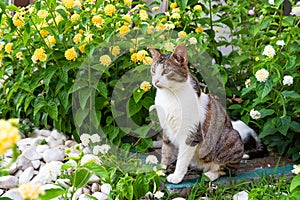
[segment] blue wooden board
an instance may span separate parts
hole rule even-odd
[[[292,173],[291,171],[293,168],[292,164],[287,166],[283,166],[275,168],[261,168],[248,171],[237,172],[237,174],[236,175],[232,177],[224,176],[215,181],[217,183],[229,183],[233,181],[240,181],[258,178],[263,176],[266,175],[275,175],[279,176],[286,175],[291,175]],[[196,184],[196,183],[201,181],[201,175],[193,178],[184,179],[180,184],[173,184],[166,182],[165,184],[168,188],[173,189],[182,189],[186,188],[191,187]]]

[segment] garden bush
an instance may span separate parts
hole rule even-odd
[[[171,2],[169,10],[165,13],[157,13],[159,4],[155,1],[150,9],[144,2],[120,1],[95,1],[91,0],[81,1],[65,0],[61,2],[53,0],[41,1],[37,0],[34,5],[26,8],[18,8],[12,5],[7,6],[1,1],[1,37],[0,53],[1,63],[0,114],[2,118],[17,117],[23,119],[29,118],[37,127],[55,128],[72,136],[78,141],[81,133],[98,133],[112,143],[125,149],[134,148],[139,151],[146,151],[152,144],[151,136],[158,131],[151,122],[148,110],[153,103],[155,89],[150,87],[150,67],[151,59],[146,47],[150,45],[167,53],[171,52],[178,43],[183,43],[187,46],[189,56],[193,62],[209,69],[204,70],[195,66],[193,71],[200,80],[206,83],[211,91],[220,84],[226,90],[228,111],[232,117],[240,118],[256,130],[265,144],[282,154],[287,154],[297,161],[300,156],[299,134],[300,130],[299,110],[300,106],[299,83],[299,5],[293,5],[293,15],[283,16],[283,0],[250,2],[244,1],[228,1],[225,5],[217,2],[205,1],[199,4],[196,0]],[[214,86],[205,78],[210,76],[214,78],[217,74],[219,82]],[[228,55],[221,52],[219,47],[232,46],[232,50]],[[204,62],[209,56],[214,59],[214,65],[208,66]],[[192,59],[197,54],[204,56],[202,60],[197,62]]]

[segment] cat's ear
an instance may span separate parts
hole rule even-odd
[[[187,64],[188,60],[186,49],[184,46],[185,45],[178,45],[175,49],[172,55],[171,55],[174,60],[178,63],[182,65],[183,65]]]
[[[162,55],[159,51],[155,49],[150,46],[148,46],[148,48],[152,56],[153,62],[157,61],[160,57]]]

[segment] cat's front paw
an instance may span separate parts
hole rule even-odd
[[[156,110],[156,105],[151,105],[149,109],[149,112],[153,112],[151,111]]]
[[[178,175],[173,173],[167,176],[167,181],[171,183],[176,184],[180,183],[183,179],[184,176],[182,175]]]

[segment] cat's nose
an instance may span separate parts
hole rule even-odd
[[[155,86],[159,88],[160,88],[159,80],[155,80],[154,83]]]

